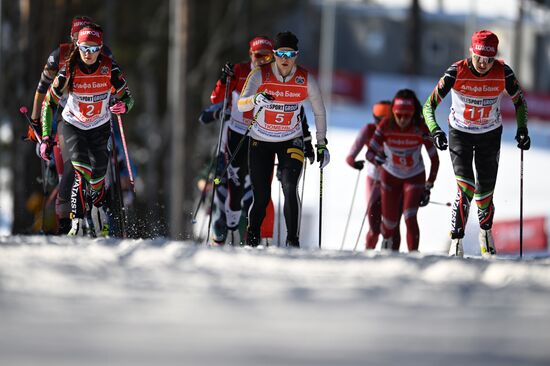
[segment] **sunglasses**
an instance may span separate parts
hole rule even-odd
[[[408,118],[412,117],[414,113],[394,113],[397,120],[398,118],[399,120]]]
[[[252,56],[257,59],[264,61],[270,61],[272,58],[272,54],[267,54],[255,53],[251,53],[251,57]]]
[[[276,57],[283,58],[293,58],[297,56],[299,52],[300,51],[283,51],[275,50],[273,51]]]
[[[80,51],[81,51],[84,53],[95,53],[101,50],[102,46],[101,45],[95,46],[78,45]]]
[[[478,62],[482,63],[486,63],[489,64],[494,62],[495,58],[493,57],[488,57],[480,56],[476,54],[473,54],[473,58]]]

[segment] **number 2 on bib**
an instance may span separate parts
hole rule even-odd
[[[101,110],[102,102],[98,102],[94,103],[79,103],[80,111],[85,117],[90,118],[94,116],[95,115],[100,114]]]

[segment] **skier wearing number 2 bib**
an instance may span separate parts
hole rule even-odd
[[[499,41],[495,34],[486,29],[473,33],[470,51],[471,57],[454,63],[445,73],[423,107],[425,120],[437,149],[444,150],[449,146],[450,153],[457,184],[457,195],[452,208],[451,229],[451,244],[449,255],[462,257],[464,253],[462,242],[471,201],[475,198],[478,209],[480,228],[479,240],[482,256],[491,256],[496,254],[493,237],[491,231],[494,215],[493,194],[497,177],[502,131],[501,100],[505,92],[511,97],[515,107],[517,126],[516,140],[520,149],[527,150],[531,147],[527,127],[527,109],[522,90],[511,68],[502,61],[495,59]],[[452,103],[449,119],[449,141],[435,120],[435,109],[441,101],[450,91],[452,96]],[[476,171],[471,167],[474,160]]]

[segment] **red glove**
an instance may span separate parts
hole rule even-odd
[[[115,114],[117,114],[117,115],[126,113],[127,110],[126,105],[125,103],[121,101],[117,101],[115,104],[110,107],[110,111]]]

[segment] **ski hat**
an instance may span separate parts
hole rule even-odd
[[[272,52],[273,48],[273,42],[267,37],[263,36],[259,36],[254,38],[249,42],[250,52],[267,51]]]
[[[102,45],[103,43],[103,33],[101,29],[94,27],[88,26],[86,26],[80,30],[78,34],[78,44],[80,44],[84,42],[93,42],[99,44],[97,45]]]
[[[287,32],[281,32],[276,35],[275,40],[275,45],[274,50],[277,50],[281,48],[290,48],[296,51],[298,51],[298,40],[296,36],[291,32],[289,31],[285,31]]]
[[[483,30],[476,32],[472,35],[471,50],[474,54],[485,57],[495,57],[497,53],[498,45],[499,41],[497,36],[492,32],[488,30]]]
[[[407,98],[396,98],[393,103],[392,110],[393,114],[405,114],[410,115],[414,114],[415,110],[415,102],[413,99]]]
[[[372,108],[372,113],[374,118],[378,121],[386,117],[389,117],[391,113],[391,101],[387,101],[383,100],[385,101],[380,101],[374,104]]]
[[[76,16],[72,19],[71,28],[71,35],[78,32],[86,25],[93,22],[92,19],[86,16]]]

